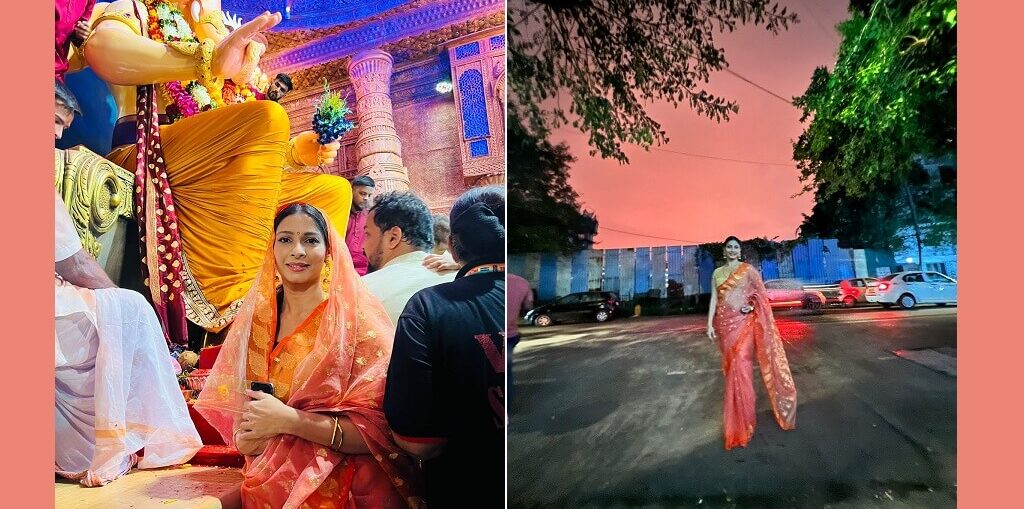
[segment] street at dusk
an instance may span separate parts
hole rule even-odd
[[[545,328],[523,327],[523,339],[513,354],[517,397],[511,407],[509,438],[509,508],[550,507],[851,508],[874,507],[939,508],[956,505],[956,308],[924,307],[907,312],[870,307],[848,310],[830,309],[821,314],[782,311],[776,315],[798,392],[797,429],[784,433],[775,423],[756,369],[757,429],[748,447],[727,451],[723,448],[721,355],[705,335],[706,315],[667,317],[620,318],[604,324],[568,324]]]

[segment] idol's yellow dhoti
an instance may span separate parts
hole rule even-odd
[[[282,176],[281,185],[281,193],[278,201],[280,205],[302,202],[314,205],[326,214],[336,230],[341,231],[346,231],[352,200],[352,191],[350,183],[344,178],[333,175],[310,173],[294,173],[286,171]]]
[[[187,266],[183,272],[189,320],[215,333],[229,324],[263,261],[267,243],[273,233],[273,220],[279,203],[307,202],[326,212],[336,230],[346,231],[352,189],[346,179],[333,175],[283,172],[290,128],[287,112],[273,101],[254,101],[208,111],[161,127],[162,146],[178,219],[178,227]],[[132,172],[135,168],[136,152],[134,145],[115,148],[107,158]]]

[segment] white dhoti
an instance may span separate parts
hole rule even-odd
[[[157,468],[186,462],[201,448],[202,444],[179,388],[166,344],[154,311],[140,293],[122,289],[90,290],[76,287],[57,278],[55,282],[55,369],[56,473],[80,481],[87,486],[103,485],[126,473],[136,461],[139,450],[144,448],[144,455],[138,463],[139,468]],[[70,218],[57,201],[57,260],[67,259],[69,250],[66,226],[70,226]],[[66,221],[64,236],[61,223]]]

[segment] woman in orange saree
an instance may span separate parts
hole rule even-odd
[[[756,422],[753,374],[753,363],[756,356],[776,421],[783,430],[794,430],[797,403],[795,386],[763,282],[759,273],[750,265],[740,261],[741,247],[738,237],[728,237],[724,249],[727,263],[715,271],[712,278],[715,286],[710,304],[707,334],[712,341],[717,343],[721,352],[725,382],[724,401],[724,428],[725,448],[745,447],[753,435]]]
[[[286,207],[275,217],[275,235],[259,273],[232,326],[195,408],[217,429],[226,442],[246,456],[241,492],[244,507],[253,509],[412,508],[423,507],[420,474],[414,462],[394,442],[381,407],[394,330],[381,304],[369,294],[355,271],[343,240],[319,210],[303,203]],[[273,395],[252,390],[257,381]]]

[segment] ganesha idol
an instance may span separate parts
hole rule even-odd
[[[280,15],[267,12],[230,31],[225,26],[219,0],[121,0],[95,6],[90,23],[92,30],[71,65],[87,66],[108,85],[119,111],[109,160],[135,174],[134,212],[138,221],[144,280],[169,341],[181,343],[187,340],[186,319],[213,333],[228,327],[263,260],[275,213],[279,205],[303,201],[326,211],[337,231],[346,231],[351,195],[350,184],[341,177],[300,170],[306,167],[332,163],[340,149],[337,142],[321,145],[311,130],[289,139],[290,128],[287,113],[277,102],[256,99],[254,83],[266,78],[257,66],[267,44],[264,34],[280,22]]]

